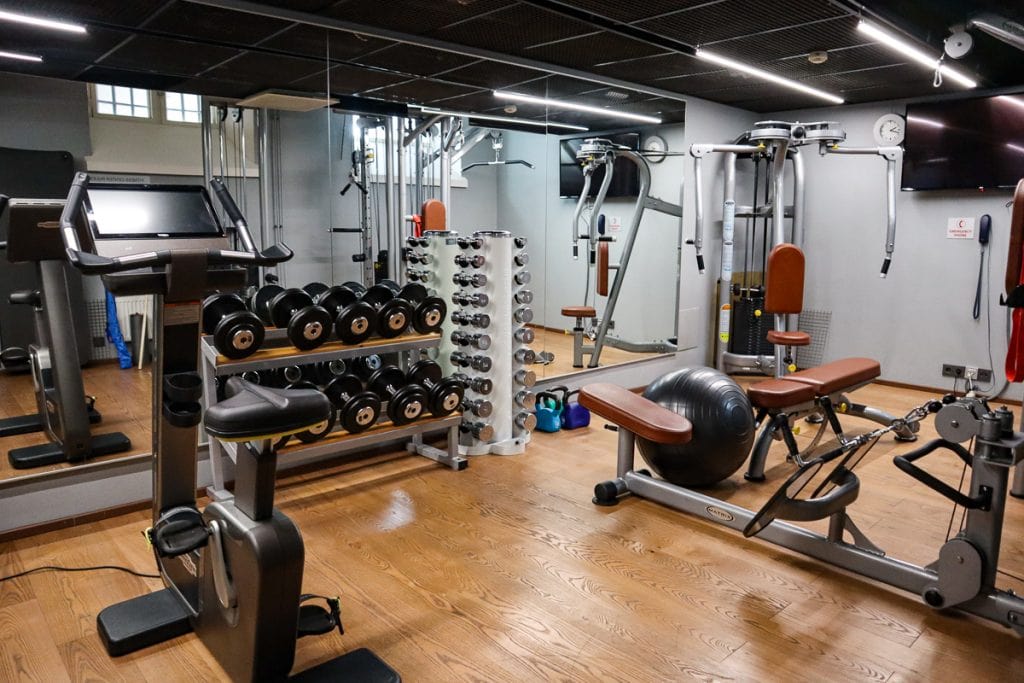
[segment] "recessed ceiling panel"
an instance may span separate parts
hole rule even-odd
[[[288,28],[293,23],[262,16],[232,11],[178,0],[169,3],[167,8],[146,24],[146,29],[179,35],[244,45],[254,44]]]
[[[651,32],[673,38],[695,46],[708,42],[754,34],[789,26],[795,26],[816,20],[844,15],[849,13],[824,0],[788,0],[784,2],[767,3],[762,0],[725,0],[721,2],[708,2],[689,11],[675,13],[649,21],[641,22],[638,26]]]
[[[434,38],[509,54],[524,55],[528,53],[528,48],[551,42],[587,34],[595,34],[599,30],[590,25],[521,3],[511,4],[504,3],[504,9],[480,15],[472,20],[443,29],[433,31],[428,34]]]
[[[429,76],[464,66],[476,60],[457,54],[413,46],[405,44],[397,44],[357,59],[358,63],[421,76]]]
[[[416,35],[423,35],[445,27],[472,20],[495,10],[499,10],[508,5],[507,0],[474,0],[470,2],[460,2],[456,0],[433,0],[426,2],[419,0],[346,0],[319,12],[323,15],[347,21],[381,27]]]
[[[125,26],[137,26],[167,3],[167,0],[132,0],[128,2],[118,2],[114,0],[104,0],[89,2],[78,0],[3,0],[2,6],[6,10],[76,23],[92,21],[98,21]]]
[[[409,81],[379,89],[371,94],[375,97],[381,97],[401,101],[414,102],[424,104],[437,104],[445,100],[476,92],[474,88],[452,85],[424,79]],[[444,107],[450,106],[445,102]]]
[[[392,42],[343,31],[332,30],[309,25],[299,24],[262,42],[260,46],[292,53],[312,56],[326,59],[328,52],[333,60],[348,60],[396,44]]]
[[[456,70],[445,73],[443,77],[448,80],[489,89],[499,89],[511,86],[544,76],[545,73],[504,63],[482,60]]]
[[[160,72],[186,76],[196,75],[239,53],[239,50],[147,35],[136,35],[103,60],[102,65],[113,67],[123,67],[139,71]]]
[[[384,72],[370,70],[345,64],[333,65],[330,71],[330,81],[329,88],[331,93],[350,95],[358,94],[391,84],[407,80],[405,77]],[[307,90],[311,92],[326,93],[328,89],[327,72],[321,72],[295,81],[286,83],[281,86],[287,89]]]
[[[529,49],[522,54],[532,58],[585,70],[592,70],[595,65],[632,59],[666,53],[665,49],[614,34],[602,33],[551,43]]]

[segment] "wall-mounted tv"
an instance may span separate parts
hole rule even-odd
[[[908,105],[906,115],[907,123],[901,187],[906,190],[969,189],[1014,187],[1024,175],[1024,94],[952,100],[940,102]]]
[[[578,198],[583,189],[584,175],[581,167],[575,156],[584,140],[596,137],[609,140],[615,144],[625,146],[633,150],[639,150],[640,135],[637,131],[610,135],[593,134],[582,137],[564,139],[560,141],[559,195],[564,198]],[[606,197],[636,197],[639,191],[639,177],[637,168],[629,159],[617,158],[615,162],[612,180]],[[596,196],[604,177],[604,168],[600,167],[592,176],[589,196]]]

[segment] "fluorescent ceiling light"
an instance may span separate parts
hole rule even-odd
[[[662,122],[660,118],[649,116],[629,113],[616,110],[553,99],[538,97],[522,94],[503,91],[494,91],[494,96],[501,99],[544,105],[559,109],[567,109],[592,113],[606,116],[626,119],[645,123],[658,124]]]
[[[917,116],[907,116],[906,119],[909,122],[936,128],[946,128],[944,123],[934,120]]]
[[[977,86],[977,82],[953,68],[940,64],[939,58],[930,56],[902,39],[895,36],[866,21],[861,20],[857,27],[859,31],[886,45],[893,50],[933,70],[937,68],[940,74],[951,79],[968,88],[973,88]]]
[[[996,97],[996,99],[1012,104],[1019,107],[1024,108],[1024,100],[1017,97],[1002,95]]]
[[[0,21],[6,21],[24,24],[55,30],[82,34],[86,33],[86,28],[80,25],[12,12],[0,10]]]
[[[1024,153],[1024,147],[1013,143],[1006,143],[1006,147],[1011,149],[1020,153]]]
[[[730,69],[746,73],[764,80],[808,94],[815,96],[835,104],[840,104],[844,102],[843,98],[798,82],[731,59],[703,49],[698,48],[695,54],[697,58],[724,66]]]
[[[40,63],[43,61],[42,57],[14,52],[0,51],[0,58]]]
[[[424,114],[463,117],[537,127],[553,127],[562,128],[579,131],[589,131],[587,127],[563,123],[538,121],[520,118],[462,112],[425,107],[419,107],[420,111]]]

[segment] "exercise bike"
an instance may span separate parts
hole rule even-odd
[[[89,185],[87,174],[79,173],[74,180],[59,225],[69,261],[85,274],[101,274],[108,289],[115,294],[156,294],[157,359],[153,370],[153,527],[147,532],[166,588],[104,608],[96,619],[100,636],[110,656],[124,655],[193,631],[234,681],[282,681],[289,677],[298,636],[326,633],[341,626],[337,600],[328,600],[329,610],[309,603],[301,593],[305,549],[298,528],[273,505],[277,455],[270,443],[278,436],[300,432],[328,418],[332,406],[326,396],[316,391],[270,389],[233,378],[227,385],[227,398],[201,414],[202,382],[198,370],[202,298],[208,290],[243,288],[250,267],[275,265],[290,259],[293,253],[281,244],[257,252],[245,220],[220,180],[211,185],[236,230],[243,250],[233,250],[203,186]],[[196,502],[197,430],[201,420],[210,435],[248,444],[239,450],[234,498],[211,503],[201,512]],[[399,681],[399,675],[369,651],[362,648],[303,672],[290,680],[309,681]],[[84,216],[85,226],[75,227],[78,217]]]
[[[51,443],[13,449],[8,454],[10,465],[16,469],[34,468],[63,462],[80,463],[92,457],[123,452],[131,448],[131,441],[121,432],[91,435],[89,425],[101,422],[101,415],[94,408],[95,399],[85,394],[70,302],[68,297],[66,263],[62,239],[55,228],[63,209],[63,202],[50,200],[11,199],[6,203],[10,216],[9,235],[4,247],[10,262],[28,261],[35,263],[40,289],[15,291],[10,296],[10,303],[32,306],[34,311],[35,341],[26,351],[15,348],[5,349],[0,355],[4,369],[27,365],[31,371],[38,412],[0,420],[0,437],[44,431]]]

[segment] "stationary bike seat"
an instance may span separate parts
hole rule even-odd
[[[254,441],[297,433],[329,419],[332,407],[329,399],[320,391],[309,389],[279,389],[260,386],[233,376],[225,385],[227,398],[209,408],[204,417],[206,431],[211,435],[226,441]]]

